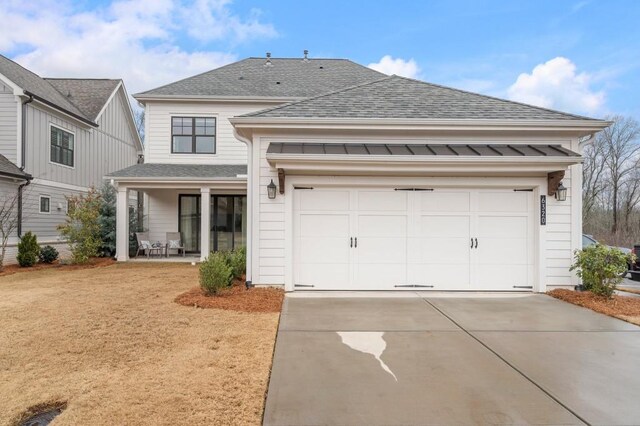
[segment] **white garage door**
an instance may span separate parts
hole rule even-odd
[[[296,289],[357,290],[510,290],[531,290],[533,281],[533,248],[532,193],[509,189],[473,190],[439,189],[424,191],[409,191],[390,189],[331,189],[315,188],[295,190],[294,195],[294,284]]]

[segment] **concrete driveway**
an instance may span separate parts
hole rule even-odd
[[[640,425],[640,328],[612,318],[541,295],[499,297],[435,297],[416,293],[411,297],[287,297],[282,312],[264,418],[265,425],[386,424],[573,424]]]

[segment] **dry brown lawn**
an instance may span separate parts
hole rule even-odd
[[[51,426],[82,425],[146,424],[161,425],[201,424],[260,424],[278,321],[278,313],[251,313],[181,306],[173,301],[177,295],[197,285],[197,267],[184,264],[136,264],[130,263],[91,269],[66,271],[43,270],[0,277],[0,425],[13,425],[29,407],[61,401],[67,403],[67,407]]]

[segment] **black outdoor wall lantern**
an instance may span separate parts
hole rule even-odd
[[[567,193],[567,188],[563,186],[562,182],[561,181],[558,185],[555,195],[556,200],[561,201],[566,201]]]
[[[272,178],[271,181],[267,186],[268,199],[275,199],[276,197],[276,192],[277,188],[273,180]]]

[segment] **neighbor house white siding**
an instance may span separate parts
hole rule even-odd
[[[274,106],[274,103],[212,102],[147,102],[146,109],[145,163],[199,164],[247,164],[246,145],[235,138],[233,132],[233,127],[228,119],[232,117]],[[171,154],[171,120],[171,116],[196,117],[216,117],[216,154]]]
[[[18,134],[18,109],[20,106],[16,98],[13,94],[13,90],[0,81],[0,153],[15,164],[17,164]]]
[[[272,179],[277,183],[278,177],[277,170],[271,167],[266,158],[266,153],[269,143],[273,141],[284,142],[294,140],[298,142],[339,142],[343,143],[367,141],[373,143],[461,143],[558,144],[578,152],[578,139],[556,137],[552,138],[502,137],[498,136],[489,138],[430,136],[415,138],[384,138],[374,135],[358,138],[351,136],[336,136],[320,139],[302,135],[296,136],[292,134],[281,137],[277,135],[254,135],[252,170],[254,174],[253,183],[252,276],[254,284],[284,284],[287,265],[285,229],[291,227],[292,223],[285,223],[285,199],[293,194],[278,195],[275,200],[268,199],[266,187]],[[569,270],[573,252],[581,243],[581,204],[576,207],[573,195],[573,184],[576,176],[581,174],[581,165],[569,167],[562,182],[568,189],[567,201],[559,202],[552,196],[547,196],[547,224],[540,229],[545,241],[539,241],[540,247],[539,264],[544,265],[541,279],[547,288],[572,286],[578,283],[577,278]],[[538,187],[541,194],[546,194],[546,175],[539,174],[519,178],[527,179]],[[514,184],[513,178],[495,175],[491,179],[503,183],[504,188]],[[534,213],[535,225],[539,224],[540,213],[539,206]],[[488,175],[484,174],[475,177],[480,180]],[[322,176],[317,179],[332,179],[332,177]],[[441,176],[437,181],[443,181]]]

